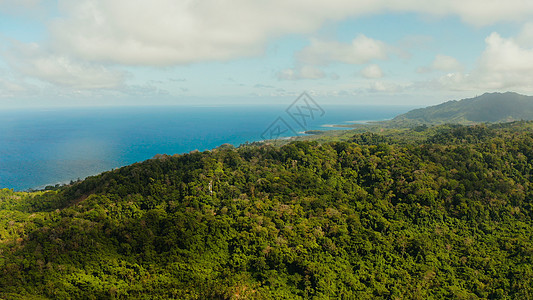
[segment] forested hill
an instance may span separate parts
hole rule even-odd
[[[359,134],[344,142],[296,142],[282,147],[264,146],[225,147],[206,152],[156,158],[95,176],[56,191],[29,193],[0,190],[0,299],[310,299],[531,299],[533,295],[533,134],[531,121],[489,126],[458,126],[433,128],[424,141],[415,143],[398,143],[375,134]]]
[[[450,101],[434,106],[414,110],[398,116],[391,121],[392,123],[401,124],[413,123],[418,124],[437,124],[452,123],[467,124],[488,122],[492,123],[497,122],[507,122],[519,120],[533,120],[533,97],[526,96],[511,92],[505,93],[487,93],[477,97],[458,101]]]

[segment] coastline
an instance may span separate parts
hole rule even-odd
[[[0,141],[10,141],[0,144],[0,151],[8,154],[14,153],[3,158],[5,176],[0,179],[1,186],[18,191],[37,190],[64,184],[98,174],[117,167],[125,166],[152,158],[155,153],[180,154],[187,153],[194,149],[214,149],[223,144],[228,143],[236,146],[248,143],[265,142],[261,135],[280,115],[290,121],[278,108],[260,109],[247,107],[237,110],[224,107],[209,109],[172,107],[164,109],[160,108],[141,109],[137,108],[129,108],[125,110],[119,108],[93,109],[89,111],[65,109],[49,112],[37,112],[16,114],[13,119],[0,121],[10,125],[13,130],[17,130],[27,138],[11,141],[10,131],[0,132]],[[327,112],[326,116],[307,120],[307,126],[296,131],[287,132],[278,138],[278,145],[301,139],[312,139],[317,133],[341,130],[347,130],[364,125],[351,123],[366,123],[370,120],[377,120],[402,112],[393,110],[384,112],[380,107],[326,107]],[[292,128],[296,129],[298,124],[291,124]]]
[[[355,129],[349,125],[351,124],[368,125],[372,122],[378,122],[383,120],[356,120],[354,121],[344,121],[344,123],[350,123],[350,124],[322,124],[317,128],[329,128],[325,130],[321,129],[310,129],[297,132],[297,135],[293,135],[284,137],[280,137],[276,139],[256,140],[248,141],[251,143],[257,142],[258,143],[266,143],[279,141],[283,143],[297,140],[300,138],[312,137],[322,135],[328,132],[343,131]],[[53,183],[43,184],[38,186],[25,189],[20,191],[28,192],[35,191],[41,191],[46,190],[47,187],[51,187],[47,190],[52,190],[62,186],[69,185],[73,182],[76,182],[80,180],[84,180],[88,177],[95,176],[110,170],[103,170],[103,171],[80,178],[74,179],[57,181]],[[247,144],[245,143],[241,143],[235,146],[237,148]],[[182,155],[190,152],[185,152],[181,153],[176,153]],[[211,149],[210,150],[216,149],[220,145]],[[174,155],[173,153],[168,155]],[[129,165],[127,164],[121,167]]]

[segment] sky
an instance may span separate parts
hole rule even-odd
[[[362,105],[431,105],[450,100],[472,97],[488,92],[511,91],[533,95],[533,20],[533,0],[327,0],[93,0],[0,0],[0,108],[25,107],[155,105],[258,105],[286,103],[306,91],[323,104]]]

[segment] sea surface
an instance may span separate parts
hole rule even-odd
[[[174,106],[170,107],[132,107],[39,109],[27,110],[0,110],[0,188],[9,188],[18,191],[64,183],[151,158],[158,154],[172,154],[213,149],[222,144],[229,143],[237,146],[243,143],[257,141],[272,137],[272,132],[280,133],[279,138],[302,134],[306,130],[329,130],[331,124],[343,124],[363,120],[385,120],[408,111],[414,107],[400,106],[396,107],[342,106],[323,107],[318,110],[296,113],[286,111],[287,107],[185,107]]]

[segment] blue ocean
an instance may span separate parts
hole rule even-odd
[[[412,107],[374,107],[340,106],[322,107],[323,111],[308,112],[306,120],[295,118],[286,111],[286,107],[173,107],[141,107],[75,108],[21,110],[0,110],[0,188],[10,188],[16,190],[24,190],[67,182],[151,158],[157,154],[172,154],[189,152],[196,149],[201,151],[211,149],[225,143],[229,143],[237,146],[243,143],[262,140],[271,136],[272,132],[277,132],[281,138],[300,134],[306,130],[324,130],[331,129],[327,124],[342,124],[355,121],[388,119],[412,109]]]

